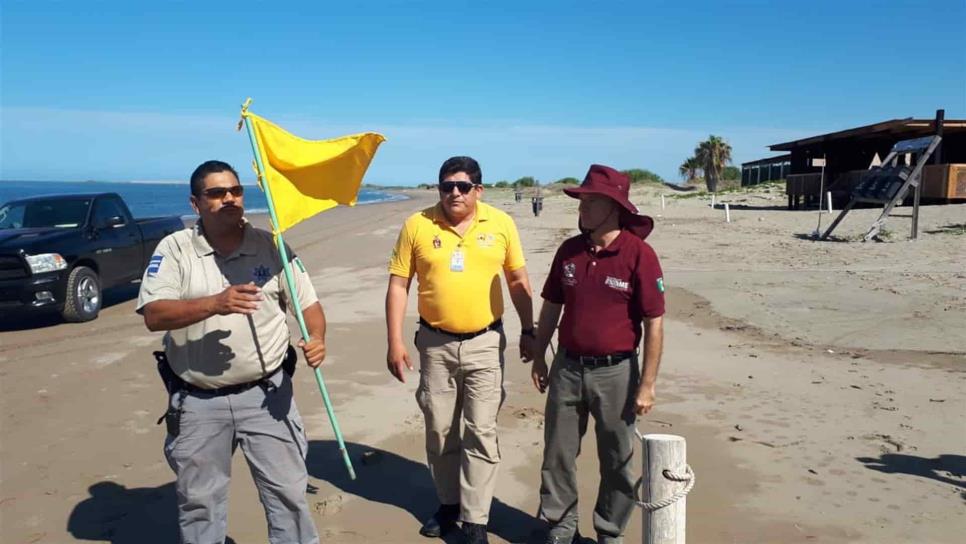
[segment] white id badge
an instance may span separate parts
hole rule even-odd
[[[451,271],[456,272],[462,272],[464,269],[464,257],[462,251],[459,249],[457,249],[452,253],[450,267]]]

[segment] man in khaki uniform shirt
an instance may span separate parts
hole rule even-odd
[[[303,311],[311,341],[299,342],[309,366],[318,366],[325,357],[325,317],[309,278],[292,252],[296,291],[293,296],[286,291],[283,267],[271,233],[253,227],[243,218],[243,189],[232,166],[217,160],[201,164],[191,176],[191,204],[201,218],[194,227],[170,235],[160,242],[143,277],[137,309],[151,331],[163,330],[166,361],[159,362],[170,396],[164,453],[176,476],[181,542],[196,544],[224,542],[227,528],[227,500],[232,454],[239,445],[248,462],[267,515],[270,543],[315,543],[319,541],[305,498],[307,442],[302,421],[293,399],[291,376],[281,369],[289,348],[290,333],[286,323],[286,310],[296,303]]]

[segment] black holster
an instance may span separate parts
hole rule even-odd
[[[157,424],[161,424],[162,419],[165,423],[167,432],[172,438],[177,437],[180,432],[180,421],[183,407],[184,399],[186,393],[183,380],[174,373],[170,367],[166,355],[163,351],[154,351],[153,355],[156,361],[156,367],[169,398],[177,393],[179,397],[177,407],[173,407],[169,401],[167,408],[164,414],[158,419]]]
[[[283,371],[291,378],[295,373],[297,366],[298,357],[295,348],[290,344],[287,349],[285,357],[282,364]]]

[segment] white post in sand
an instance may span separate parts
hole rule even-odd
[[[730,224],[730,208],[729,203],[725,203],[724,205],[726,216],[726,222]]]
[[[664,210],[666,205],[665,200],[665,195],[662,194],[661,197],[661,209]]]
[[[716,194],[712,193],[710,207],[713,208],[715,207],[715,195]]]
[[[686,508],[686,495],[694,485],[694,475],[686,461],[686,440],[681,436],[662,434],[651,434],[643,435],[637,434],[642,441],[643,461],[643,476],[641,481],[646,487],[643,491],[642,501],[637,504],[643,508],[643,523],[642,540],[643,544],[685,544]]]
[[[828,213],[831,214],[833,213],[832,196],[831,192],[830,191],[826,193],[828,194],[827,195]]]

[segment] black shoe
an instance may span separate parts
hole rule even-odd
[[[464,540],[465,544],[488,544],[487,529],[486,525],[464,522],[462,525],[462,530],[465,538]]]
[[[438,538],[449,533],[457,528],[457,522],[459,515],[459,505],[441,505],[435,514],[424,523],[419,532],[423,536],[433,538]]]

